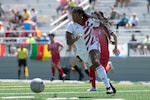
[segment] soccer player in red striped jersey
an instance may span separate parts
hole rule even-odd
[[[102,64],[106,71],[106,74],[109,70],[111,65],[111,63],[108,63],[110,57],[109,54],[109,41],[114,45],[114,48],[113,53],[116,53],[117,51],[117,38],[116,34],[111,31],[112,30],[106,31],[100,24],[100,26],[94,29],[93,31],[94,35],[98,38],[100,45],[101,50],[100,59],[100,63]],[[90,80],[92,87],[92,88],[87,91],[96,91],[96,85],[95,80],[96,82],[96,77],[94,69],[91,67],[90,68]],[[108,36],[109,37],[111,37],[112,35],[113,39],[114,40],[109,40]],[[102,15],[100,16],[103,17],[104,17],[102,12],[97,12]],[[116,94],[116,91],[114,87],[113,87],[111,83],[110,84],[113,89],[114,89],[114,90]],[[93,16],[98,17],[97,15],[93,13]],[[105,19],[107,20],[106,17]]]

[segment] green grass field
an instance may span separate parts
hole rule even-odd
[[[113,83],[117,90],[117,93],[114,95],[107,95],[105,89],[104,84],[101,82],[97,82],[97,87],[98,91],[94,92],[87,92],[86,90],[90,88],[90,86],[89,82],[68,81],[63,82],[61,81],[56,81],[56,80],[52,82],[44,80],[45,86],[45,88],[43,92],[39,93],[33,93],[30,89],[30,81],[24,80],[5,81],[1,81],[0,79],[0,100],[150,100],[150,83],[136,82],[137,83],[118,82],[113,82]]]

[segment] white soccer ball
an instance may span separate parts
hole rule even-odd
[[[45,86],[43,80],[39,78],[36,78],[32,79],[32,80],[30,84],[30,87],[33,92],[38,93],[42,92],[44,90]]]

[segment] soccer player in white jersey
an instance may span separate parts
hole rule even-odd
[[[104,68],[100,63],[99,58],[100,60],[100,47],[99,43],[97,39],[92,32],[93,32],[93,27],[98,27],[100,25],[100,21],[90,17],[90,16],[87,15],[81,7],[75,7],[72,11],[72,17],[73,21],[68,24],[66,31],[66,39],[68,45],[70,45],[75,44],[75,45],[77,49],[77,53],[83,61],[89,64],[89,66],[93,66],[94,70],[95,69],[98,76],[104,83],[106,87],[107,92],[105,93],[109,94],[113,94],[114,92],[110,85],[109,80],[108,80],[106,72]]]

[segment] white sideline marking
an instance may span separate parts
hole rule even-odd
[[[26,98],[25,99],[29,98],[30,99],[35,97],[33,96],[9,96],[5,97],[2,97],[2,99],[15,99],[24,98],[22,99]]]
[[[60,94],[64,94],[67,93],[68,94],[81,93],[79,94],[84,93],[98,93],[98,91],[96,92],[42,92],[39,94],[55,94],[53,93]],[[125,92],[123,93],[127,92],[125,93],[130,92],[128,93],[133,92],[150,92],[150,90],[125,90],[123,91],[117,91],[117,93],[122,93]],[[32,92],[20,93],[19,91],[18,93],[0,93],[0,95],[6,95],[6,94],[10,95],[11,94],[11,95],[20,94],[36,94]]]
[[[76,97],[73,97],[69,98],[47,98],[47,100],[78,100],[80,99]]]
[[[0,82],[27,82],[27,83],[31,82],[32,79],[26,80],[10,79],[0,79]],[[80,81],[82,82],[75,80],[66,80],[65,83],[84,83],[89,81]],[[52,82],[51,82],[48,80],[43,80],[45,84],[46,83],[62,83],[62,80],[55,80]],[[134,82],[128,81],[121,81],[118,83],[116,84],[127,84],[125,85],[130,84],[128,85],[133,84],[134,84]],[[137,83],[142,83],[143,85],[147,84],[145,85],[150,85],[150,81],[146,82],[147,81],[140,81]],[[95,81],[98,83],[102,83],[103,85],[103,82],[99,81]],[[112,82],[114,81],[112,80],[111,80]]]

